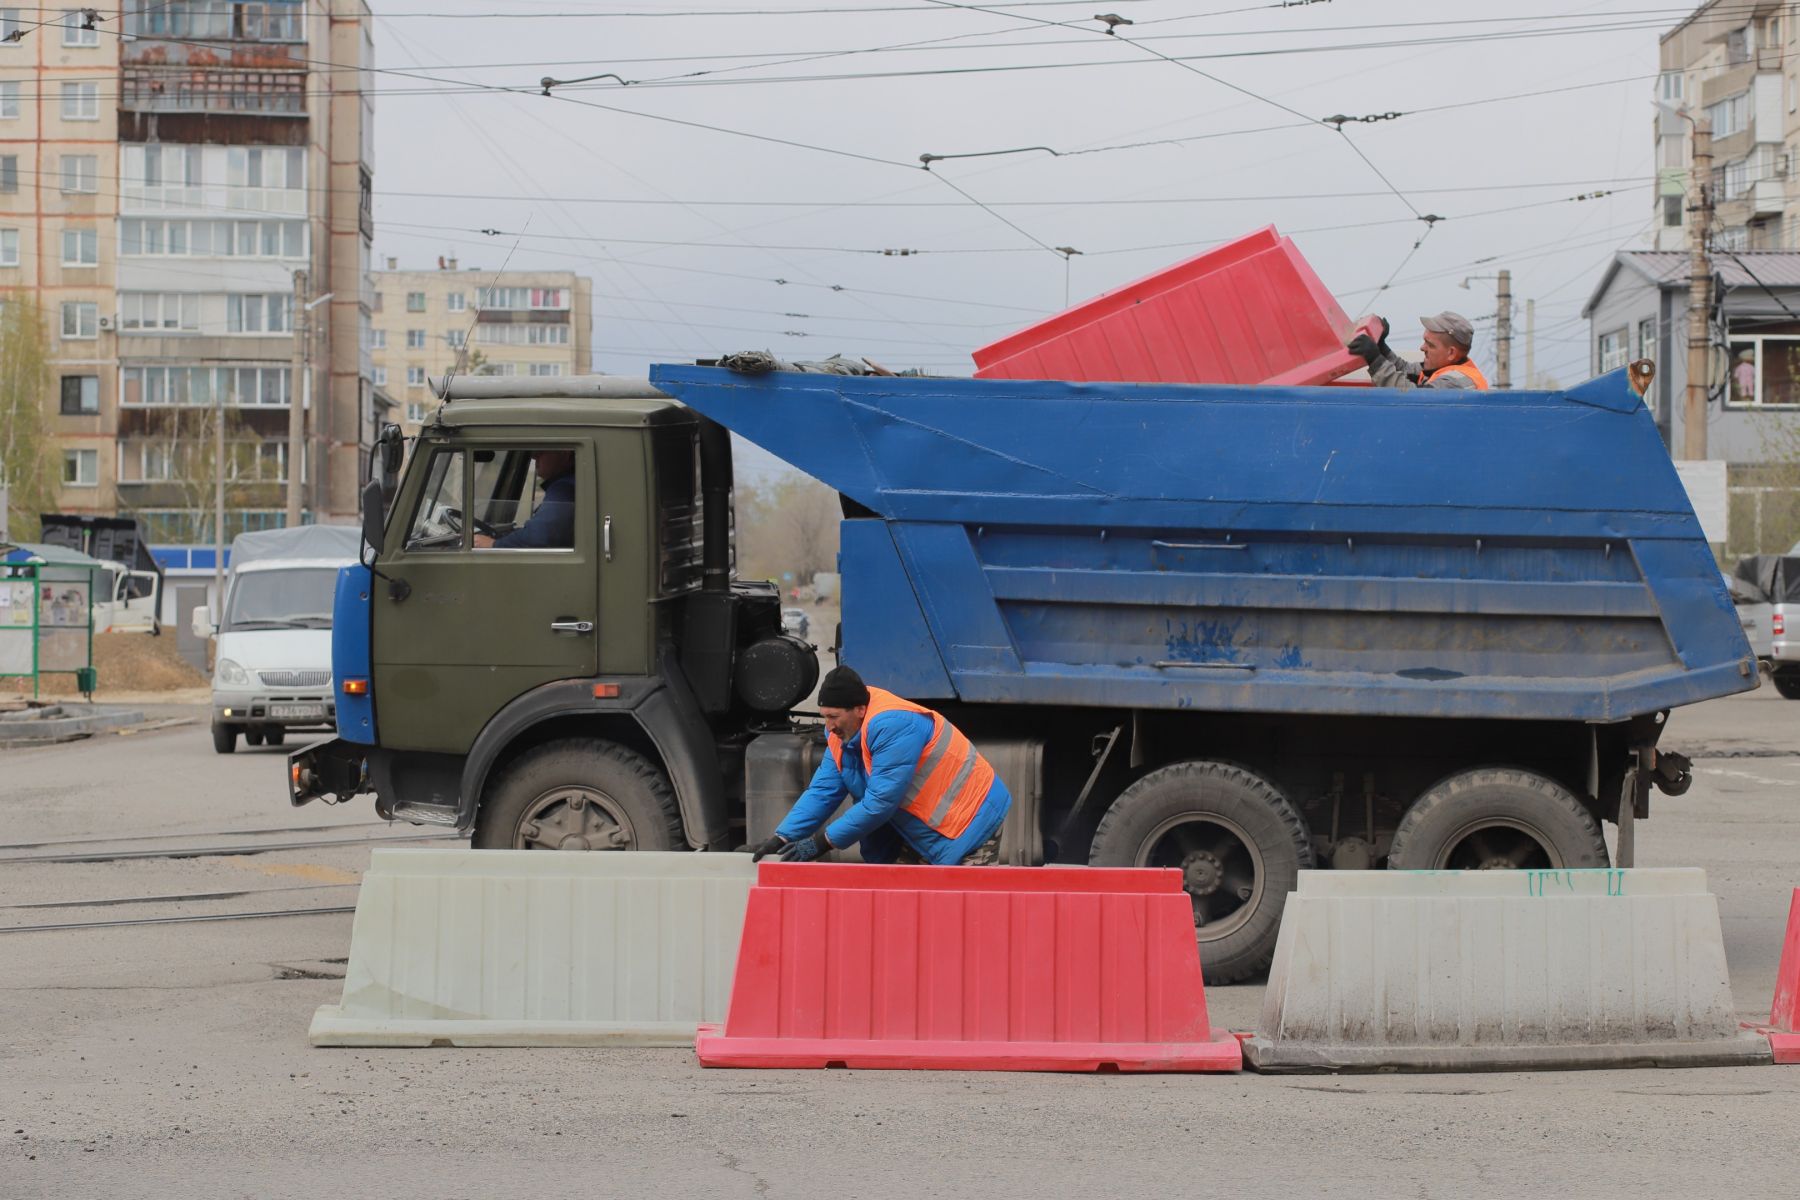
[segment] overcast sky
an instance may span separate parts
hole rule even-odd
[[[1510,267],[1517,305],[1514,379],[1524,381],[1524,299],[1537,300],[1537,367],[1567,384],[1588,375],[1587,327],[1577,314],[1614,247],[1640,243],[1652,226],[1652,104],[1658,36],[1692,9],[1630,0],[1583,4],[1338,0],[1287,6],[1249,0],[1030,2],[991,12],[918,0],[407,0],[376,6],[377,64],[451,82],[380,76],[376,115],[376,253],[419,268],[453,254],[466,266],[570,268],[594,279],[596,368],[638,374],[649,364],[765,346],[791,358],[857,353],[894,366],[966,374],[971,350],[1052,311],[1108,289],[1268,223],[1291,235],[1347,312],[1389,315],[1400,347],[1416,347],[1417,315],[1451,307],[1479,320],[1475,358],[1491,369],[1494,285],[1486,276]],[[562,99],[482,90],[608,72],[624,77],[561,90]],[[1063,151],[953,160],[922,172],[917,158],[1037,146]],[[1404,113],[1337,133],[1309,118]],[[1099,11],[1133,19],[1110,39],[1090,17]],[[1444,216],[1415,251],[1426,226],[1415,214]],[[1047,245],[1083,251],[1066,265]]]

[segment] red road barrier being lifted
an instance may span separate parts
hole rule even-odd
[[[1779,1064],[1800,1065],[1800,887],[1793,892],[1770,1018],[1769,1038],[1775,1062]]]
[[[1082,303],[974,351],[975,378],[1256,385],[1315,385],[1335,380],[1365,365],[1344,347],[1354,332],[1351,322],[1292,242],[1270,227],[1218,247]]]
[[[711,1067],[930,1069],[1074,1071],[1234,1071],[1242,1065],[1237,1039],[1210,1029],[1189,901],[1175,869],[936,867],[765,863],[751,891],[725,1027],[702,1026],[695,1046],[701,1064]]]

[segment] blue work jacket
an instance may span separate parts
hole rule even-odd
[[[945,837],[902,808],[906,792],[934,726],[930,716],[898,710],[879,713],[866,721],[859,733],[844,743],[841,770],[828,755],[822,760],[810,784],[775,832],[790,842],[810,836],[824,824],[848,795],[857,801],[826,829],[827,837],[835,848],[859,843],[866,862],[892,862],[903,841],[930,864],[955,865],[996,833],[1010,806],[1010,794],[998,775],[969,826],[955,840]],[[865,774],[861,745],[868,737],[872,771]]]

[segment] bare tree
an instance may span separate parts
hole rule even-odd
[[[761,489],[740,487],[736,500],[740,576],[778,580],[790,573],[798,584],[808,584],[815,573],[834,570],[838,550],[841,509],[836,491],[804,476],[788,475]]]

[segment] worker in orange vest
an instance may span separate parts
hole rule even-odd
[[[1474,331],[1470,321],[1457,313],[1447,311],[1420,319],[1423,327],[1422,363],[1412,364],[1402,359],[1387,345],[1388,321],[1381,317],[1382,334],[1379,340],[1360,332],[1348,345],[1348,349],[1365,360],[1374,386],[1401,389],[1423,388],[1488,390],[1488,382],[1469,357]]]
[[[858,842],[865,862],[984,866],[997,862],[1001,828],[1010,804],[1010,792],[966,736],[939,714],[879,688],[869,688],[854,669],[840,666],[824,676],[817,702],[828,731],[828,751],[809,785],[772,837],[754,849],[755,860],[776,852],[785,861],[809,861]],[[856,802],[836,820],[829,819],[848,795]]]

